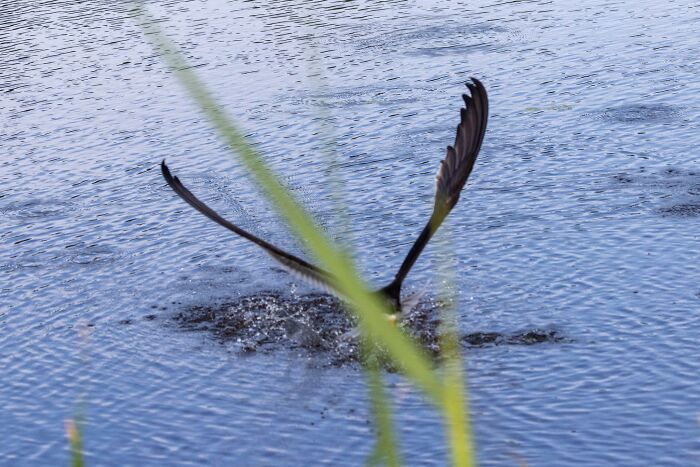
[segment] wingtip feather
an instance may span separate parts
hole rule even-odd
[[[165,159],[163,159],[160,165],[162,174],[168,183],[170,183],[171,182],[173,178],[171,173],[165,161]]]

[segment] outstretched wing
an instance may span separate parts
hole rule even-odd
[[[435,212],[444,211],[443,219],[456,204],[463,188],[472,170],[483,141],[488,119],[488,100],[486,91],[481,82],[472,77],[473,83],[466,83],[472,96],[464,95],[465,108],[461,108],[461,120],[457,130],[454,146],[448,146],[446,157],[441,163],[436,180],[436,187]]]
[[[432,236],[458,201],[462,190],[473,168],[483,140],[486,129],[488,116],[488,96],[483,84],[475,78],[471,78],[472,82],[466,84],[472,96],[464,95],[465,108],[461,108],[461,120],[458,126],[454,146],[447,146],[447,156],[442,160],[436,179],[436,194],[433,212],[429,221],[412,247],[391,284],[385,288],[386,293],[398,294],[403,280]]]
[[[267,242],[226,220],[200,200],[185,187],[177,176],[172,175],[164,160],[160,163],[163,176],[168,184],[181,198],[198,211],[210,219],[233,232],[259,246],[286,269],[294,275],[305,280],[327,292],[338,294],[333,287],[332,276],[325,271]]]

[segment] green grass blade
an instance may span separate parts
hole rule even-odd
[[[368,345],[364,345],[365,366],[369,388],[371,405],[376,433],[376,445],[367,462],[368,465],[377,465],[384,464],[390,467],[397,467],[401,465],[392,417],[390,403],[386,394],[383,382],[380,366],[377,362],[376,357],[372,355],[372,348]]]
[[[70,465],[73,467],[84,467],[85,465],[82,441],[82,423],[80,418],[70,420],[66,420],[65,425],[66,433],[70,446]]]
[[[444,376],[444,403],[442,408],[451,450],[452,464],[459,467],[471,467],[476,465],[474,455],[468,412],[468,407],[464,385],[464,377],[461,359],[449,357],[443,366]]]
[[[369,292],[365,284],[359,277],[350,259],[337,248],[331,242],[316,226],[311,217],[293,198],[278,179],[262,161],[254,149],[216,103],[211,95],[188,66],[176,47],[162,32],[155,22],[142,8],[137,8],[138,18],[148,37],[186,90],[208,118],[231,149],[238,155],[241,162],[270,199],[297,236],[303,239],[312,255],[337,279],[336,287],[345,295],[360,318],[360,326],[364,333],[374,341],[381,342],[397,365],[418,386],[437,404],[441,404],[442,392],[440,381],[435,377],[428,359],[419,347],[389,322],[386,318],[384,305],[377,296]]]
[[[447,304],[441,312],[440,339],[441,346],[444,399],[442,408],[446,434],[449,441],[452,461],[452,465],[459,467],[471,467],[476,465],[470,427],[468,407],[464,383],[465,377],[463,370],[460,348],[457,317],[455,306],[457,299],[454,293],[450,291],[449,285],[455,283],[454,268],[451,261],[443,261],[439,269],[440,283],[445,284],[439,292],[442,297],[443,302]],[[449,239],[451,233],[449,227],[445,225],[443,238],[439,242],[440,250],[450,258]]]

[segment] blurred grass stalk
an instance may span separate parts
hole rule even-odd
[[[81,416],[77,416],[73,419],[65,420],[65,425],[66,435],[69,441],[70,448],[71,467],[84,467],[85,463],[84,460],[82,440],[82,429],[83,425]]]
[[[461,371],[448,370],[441,379],[421,347],[386,319],[386,306],[377,295],[371,292],[358,274],[351,260],[346,253],[332,243],[302,206],[298,204],[216,102],[212,96],[191,70],[178,49],[160,29],[156,21],[139,3],[135,3],[135,16],[144,33],[183,86],[251,175],[295,234],[302,240],[310,252],[336,280],[335,286],[347,299],[352,309],[358,316],[360,329],[371,345],[378,344],[387,351],[392,360],[402,371],[443,413],[451,442],[453,464],[460,466],[474,465],[464,420],[464,407],[461,377]],[[391,427],[388,405],[382,386],[379,368],[369,368],[371,398],[378,431],[378,446],[388,464],[398,466],[398,457]]]
[[[368,466],[381,465],[383,460],[388,467],[397,467],[401,465],[391,414],[390,404],[384,389],[380,365],[377,359],[376,350],[369,342],[363,341],[363,349],[364,367],[366,371],[372,411],[376,433],[376,441],[375,446],[367,461]]]
[[[83,362],[83,370],[79,375],[79,386],[83,392],[79,397],[73,416],[73,418],[65,420],[64,426],[70,449],[70,465],[73,467],[83,467],[85,464],[85,460],[83,440],[84,429],[86,392],[89,385],[89,379],[88,370],[91,365],[90,352],[89,354],[90,342],[90,327],[85,323],[80,323],[76,328],[80,344],[80,352]]]
[[[375,350],[364,338],[361,343],[362,357],[362,367],[366,374],[376,439],[375,446],[366,461],[367,466],[377,466],[385,464],[389,467],[399,467],[401,463],[392,417],[390,401],[386,394],[380,366]],[[343,181],[339,173],[335,170],[339,161],[336,141],[333,135],[333,129],[329,123],[333,118],[324,106],[315,104],[315,112],[322,118],[314,119],[317,126],[316,132],[322,139],[322,154],[327,161],[325,170],[326,182],[334,208],[335,218],[340,224],[340,231],[347,233],[351,232]],[[312,79],[312,87],[318,91],[324,89],[323,77],[323,69],[319,66],[309,71],[309,75]],[[309,52],[313,58],[320,58],[315,44],[312,41]],[[346,245],[352,245],[351,238],[340,238],[337,240]],[[312,68],[318,61],[310,58],[307,62]]]
[[[457,315],[456,311],[457,297],[450,285],[456,284],[455,275],[456,266],[452,260],[450,237],[452,233],[449,224],[443,227],[443,235],[438,238],[438,245],[441,255],[447,259],[439,263],[438,276],[438,298],[447,305],[441,309],[440,326],[439,332],[440,338],[440,344],[443,360],[442,366],[444,386],[444,403],[442,408],[447,424],[447,435],[450,439],[452,456],[455,466],[464,461],[462,465],[475,465],[474,448],[471,434],[468,401],[468,392],[465,386],[465,380],[466,376],[463,371],[459,340]]]

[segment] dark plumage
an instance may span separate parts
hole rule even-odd
[[[461,120],[458,126],[454,145],[447,147],[446,157],[442,160],[436,179],[436,195],[432,214],[428,222],[405,258],[392,282],[377,291],[384,296],[395,311],[401,311],[401,303],[400,294],[403,281],[432,236],[458,201],[462,190],[472,170],[482,144],[488,120],[488,98],[485,88],[479,80],[471,78],[472,82],[467,84],[471,95],[463,95],[465,107],[461,109]],[[290,272],[329,292],[333,292],[332,277],[329,273],[267,242],[226,220],[192,194],[177,178],[172,175],[164,160],[161,167],[164,178],[168,184],[180,197],[197,210],[212,220],[261,247]]]

